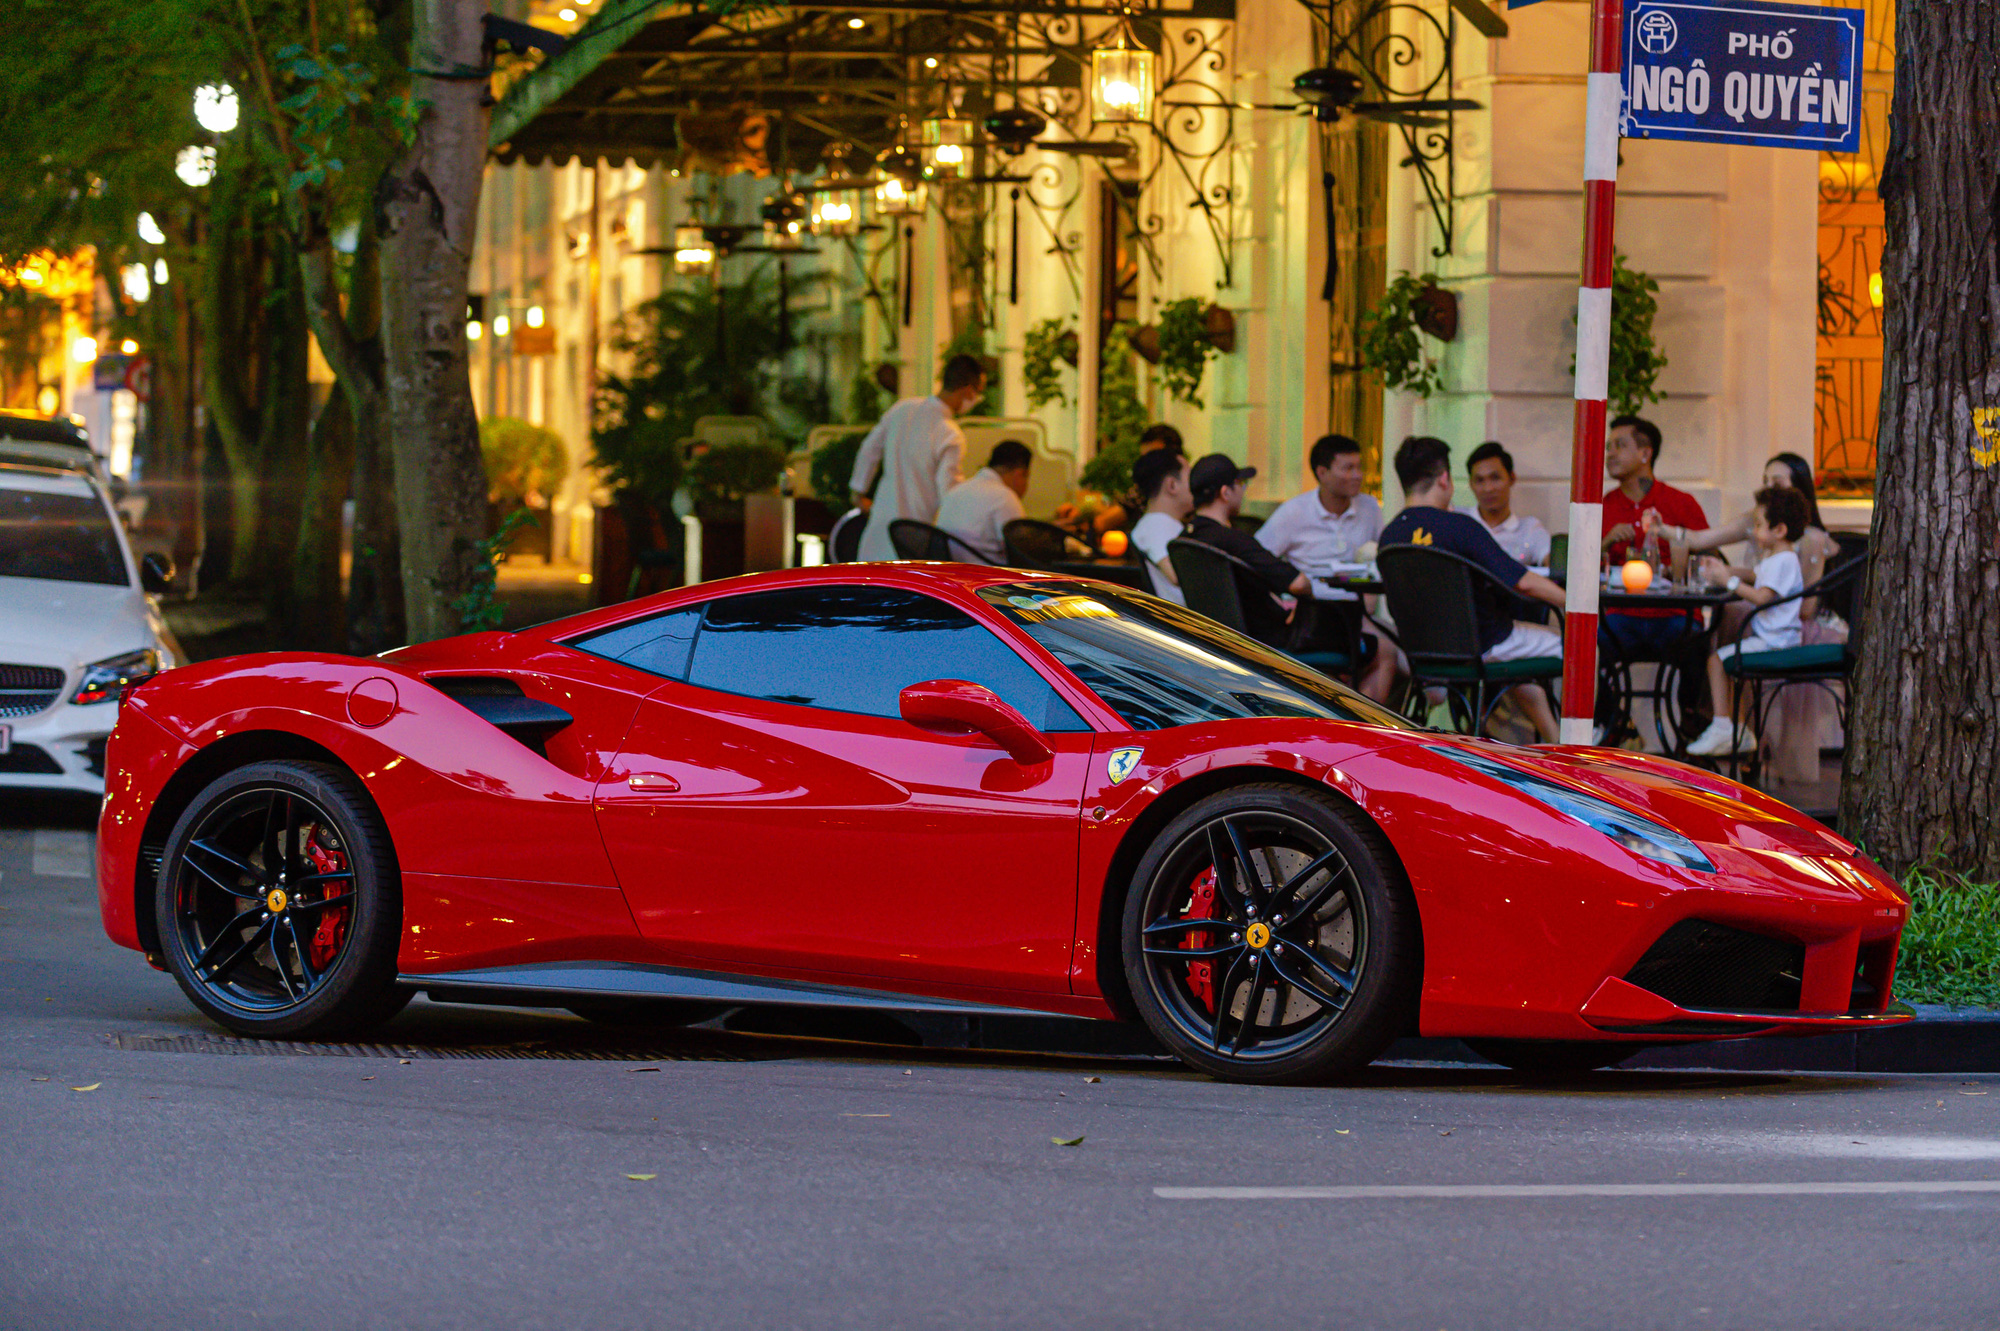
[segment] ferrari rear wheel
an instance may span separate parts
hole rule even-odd
[[[1368,1065],[1410,1023],[1418,983],[1419,926],[1396,860],[1379,831],[1337,797],[1285,783],[1236,787],[1201,800],[1170,823],[1141,860],[1125,905],[1122,955],[1127,981],[1143,1019],[1154,1035],[1186,1063],[1224,1079],[1259,1082],[1311,1082],[1336,1077]]]
[[[1636,1054],[1644,1046],[1624,1042],[1497,1039],[1468,1039],[1463,1042],[1482,1057],[1515,1071],[1534,1076],[1566,1076],[1601,1070],[1622,1062]]]
[[[398,1011],[409,997],[395,982],[401,919],[399,877],[390,838],[371,802],[352,775],[332,764],[284,759],[250,764],[212,781],[185,810],[168,839],[155,891],[156,922],[169,968],[194,1004],[222,1026],[248,1036],[321,1038],[349,1034],[379,1023]]]

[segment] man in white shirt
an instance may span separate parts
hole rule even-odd
[[[1364,480],[1359,443],[1345,436],[1330,433],[1314,443],[1309,461],[1317,486],[1282,503],[1256,532],[1259,543],[1313,578],[1313,595],[1322,601],[1347,602],[1342,608],[1323,607],[1322,616],[1346,615],[1351,626],[1375,641],[1375,655],[1359,682],[1363,691],[1379,701],[1389,697],[1396,671],[1396,656],[1352,595],[1317,582],[1316,576],[1332,572],[1335,565],[1364,562],[1361,549],[1377,540],[1383,523],[1380,501],[1362,493]]]
[[[894,560],[897,556],[889,535],[889,523],[902,517],[933,524],[943,496],[959,479],[964,438],[955,420],[981,398],[987,378],[978,358],[961,353],[946,363],[938,395],[896,402],[863,440],[849,483],[856,504],[870,513],[857,552],[860,561]],[[871,504],[878,472],[882,483]]]
[[[1183,454],[1169,447],[1142,453],[1133,466],[1134,487],[1146,507],[1130,533],[1131,545],[1143,554],[1154,594],[1177,604],[1186,604],[1170,559],[1169,543],[1182,534],[1187,518],[1194,506],[1188,478],[1188,462]]]
[[[986,466],[955,486],[943,497],[934,525],[957,538],[992,564],[1005,564],[1004,524],[1025,516],[1022,498],[1027,489],[1033,453],[1017,440],[1002,440],[994,446]]]
[[[1514,460],[1498,441],[1487,441],[1473,450],[1468,459],[1468,476],[1477,507],[1458,510],[1479,520],[1507,554],[1527,567],[1547,567],[1551,549],[1551,535],[1537,518],[1512,512],[1511,495],[1515,480]]]

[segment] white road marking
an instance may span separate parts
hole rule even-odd
[[[1218,1200],[1222,1201],[1507,1198],[1888,1195],[1909,1194],[2000,1193],[2000,1180],[1912,1180],[1908,1181],[1835,1181],[1829,1182],[1456,1185],[1380,1185],[1155,1187],[1152,1194],[1164,1200]]]
[[[1644,1143],[1686,1152],[1805,1156],[1832,1159],[1961,1161],[2000,1160],[2000,1139],[1918,1134],[1848,1134],[1824,1132],[1667,1135],[1650,1135],[1641,1139]]]
[[[94,877],[94,836],[89,832],[69,830],[35,830],[33,837],[31,870],[35,875],[62,877]]]

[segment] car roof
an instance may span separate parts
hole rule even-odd
[[[35,465],[20,465],[0,458],[0,488],[72,495],[82,497],[96,497],[100,493],[97,484],[89,474],[74,469]]]
[[[791,587],[851,584],[889,586],[940,594],[976,595],[981,588],[997,584],[1037,581],[1076,581],[1070,576],[1012,568],[939,562],[896,561],[873,563],[845,563],[757,573],[696,584],[624,602],[521,630],[525,635],[557,641],[602,627],[726,596]]]
[[[0,464],[19,463],[78,472],[93,471],[96,461],[94,453],[85,445],[76,441],[58,442],[12,438],[0,433]]]
[[[65,444],[88,449],[87,438],[79,423],[68,417],[50,417],[15,409],[0,408],[0,439]]]

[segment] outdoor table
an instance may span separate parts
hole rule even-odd
[[[1128,555],[1117,557],[1108,556],[1084,557],[1051,562],[1048,567],[1052,571],[1070,576],[1095,579],[1151,593],[1152,589],[1141,558]]]
[[[1362,574],[1329,574],[1325,575],[1313,575],[1312,580],[1329,587],[1358,595],[1380,595],[1385,589],[1385,585],[1379,577]]]
[[[1655,730],[1664,751],[1675,752],[1681,739],[1680,726],[1668,714],[1676,683],[1667,663],[1660,663],[1652,688],[1640,691],[1632,684],[1631,662],[1618,653],[1616,637],[1601,633],[1600,687],[1610,686],[1617,695],[1619,709],[1628,727],[1637,732],[1631,709],[1639,696],[1650,698],[1654,705]],[[1734,593],[1716,587],[1676,587],[1663,582],[1654,585],[1660,589],[1633,593],[1606,586],[1599,596],[1603,611],[1646,609],[1684,612],[1697,616],[1703,611],[1725,605],[1735,598]],[[1713,623],[1686,635],[1686,640],[1705,639],[1714,629]]]

